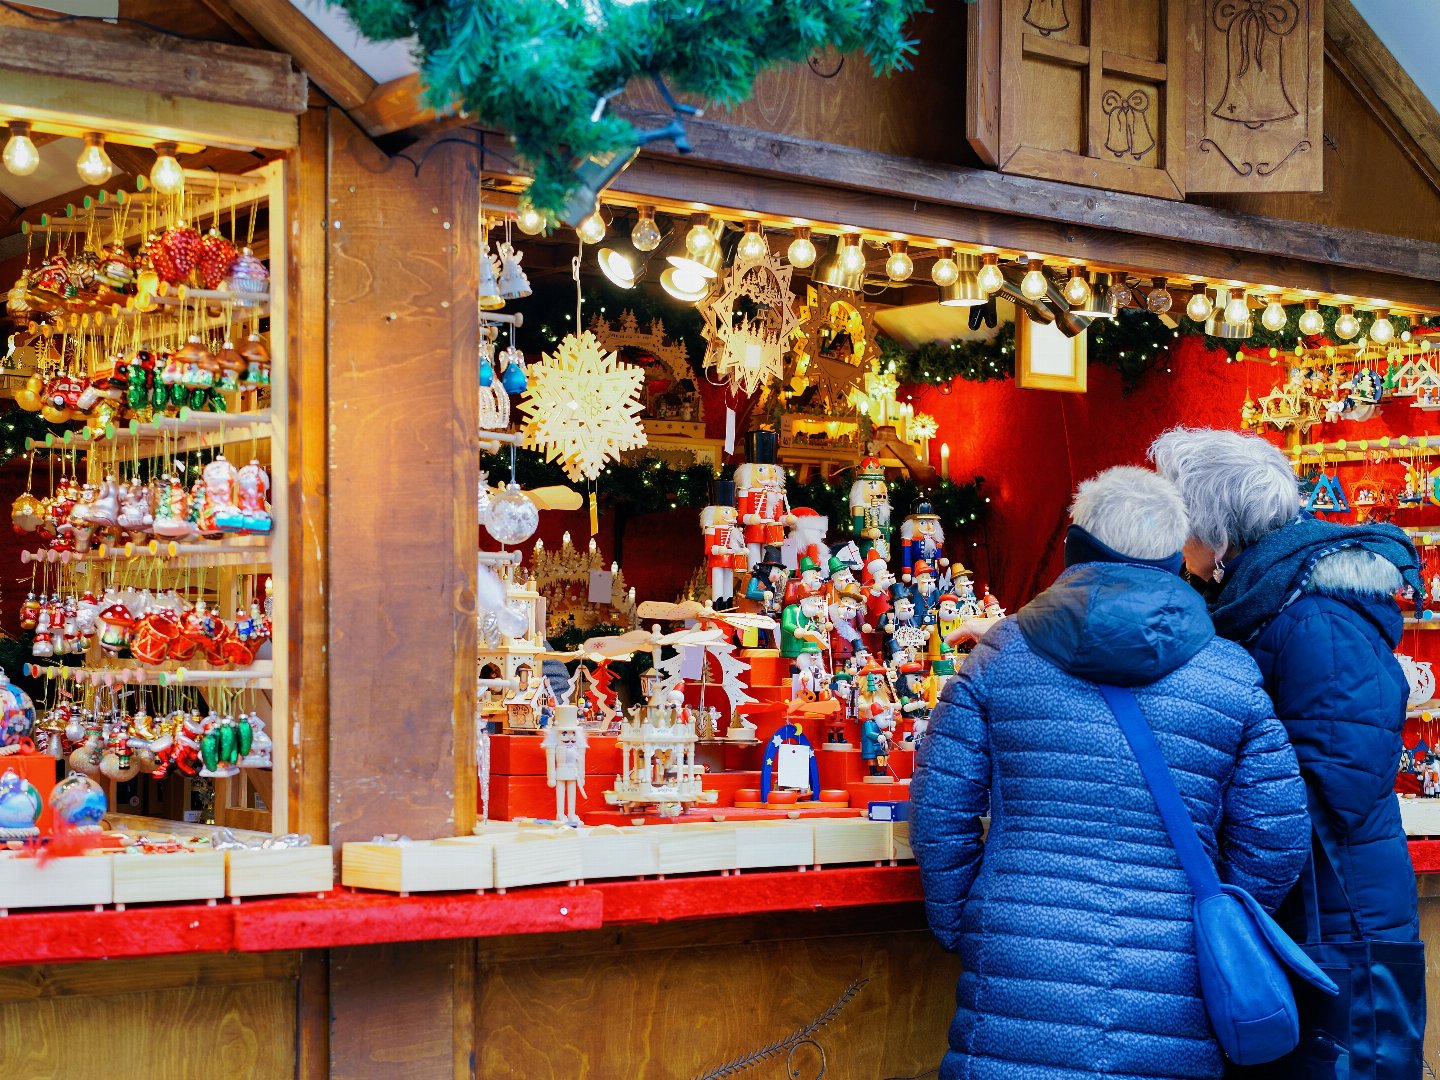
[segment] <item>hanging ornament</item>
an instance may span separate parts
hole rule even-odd
[[[194,229],[182,222],[164,231],[152,247],[151,255],[161,279],[170,284],[185,284],[198,262],[201,249],[201,238]]]
[[[233,244],[212,227],[200,241],[198,264],[201,281],[205,289],[216,290],[225,282],[232,265],[239,256]]]
[[[727,269],[718,295],[699,304],[709,340],[705,361],[738,394],[749,395],[782,376],[784,351],[799,324],[790,287],[794,267],[767,250],[763,258]]]
[[[246,247],[235,257],[230,265],[225,282],[226,287],[235,295],[237,305],[243,307],[254,306],[256,296],[268,295],[269,287],[269,273],[263,262],[255,256],[251,248]]]
[[[645,446],[648,439],[638,417],[644,407],[638,397],[643,373],[638,367],[620,362],[615,352],[606,352],[592,334],[586,331],[568,335],[530,371],[530,386],[519,407],[525,419],[525,446],[543,451],[548,460],[557,461],[572,481],[596,478],[607,462],[618,459],[621,452]]]
[[[861,301],[856,294],[822,285],[809,288],[791,351],[792,360],[787,372],[787,384],[797,395],[813,385],[818,387],[818,407],[828,415],[854,414],[858,402],[868,394],[867,380],[872,380],[878,372],[879,351],[874,320],[875,308]],[[982,311],[979,305],[971,313]]]
[[[495,372],[492,359],[493,355],[493,343],[482,335],[482,339],[479,345],[479,362],[478,371],[479,385],[483,388],[489,388],[494,382]]]
[[[524,254],[516,251],[508,241],[499,244],[498,249],[501,268],[498,279],[498,296],[503,300],[515,300],[531,296],[532,290],[529,281],[520,264]]]
[[[501,372],[501,382],[505,390],[512,395],[522,394],[527,388],[528,381],[523,354],[512,344],[501,351],[498,358]]]
[[[482,504],[488,500],[488,510],[481,515],[481,523],[495,540],[506,547],[522,543],[533,535],[538,526],[539,516],[538,506],[521,490],[516,479],[516,455],[512,444],[511,453],[511,475],[509,484],[486,498],[484,473],[481,479],[482,490],[481,497]]]
[[[478,304],[480,311],[495,310],[504,307],[504,301],[499,294],[498,277],[501,271],[498,259],[490,252],[488,239],[482,241],[479,256]]]

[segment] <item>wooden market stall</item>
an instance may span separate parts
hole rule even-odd
[[[462,837],[478,822],[476,563],[478,268],[482,204],[503,218],[523,185],[481,123],[429,110],[412,75],[379,83],[283,0],[214,0],[171,6],[135,0],[121,14],[185,34],[174,39],[134,25],[50,24],[0,11],[0,120],[32,119],[40,136],[107,132],[116,177],[22,207],[0,200],[0,237],[49,235],[50,222],[86,220],[101,191],[137,194],[157,141],[178,141],[189,185],[265,183],[268,346],[277,372],[267,396],[275,527],[269,538],[276,632],[265,694],[276,748],[272,788],[232,823],[340,846],[381,836]],[[943,1049],[955,963],[927,935],[914,866],[866,866],[518,887],[501,896],[451,892],[402,896],[337,888],[326,895],[92,911],[10,913],[0,953],[0,1075],[115,1068],[183,1075],[200,1060],[255,1077],[577,1075],[682,1075],[715,1068],[838,1010],[814,1037],[834,1075],[922,1074]],[[916,70],[877,82],[857,63],[823,59],[767,75],[745,106],[689,123],[692,154],[647,149],[604,195],[613,213],[657,206],[865,236],[1045,258],[1140,280],[1207,281],[1380,302],[1417,319],[1440,314],[1440,153],[1435,114],[1346,0],[1308,0],[1290,91],[1303,100],[1291,183],[1269,148],[1235,147],[1205,116],[1174,107],[1212,58],[1189,54],[1181,6],[1090,2],[1091,37],[1026,31],[1023,4],[988,0],[923,16]],[[1154,433],[1180,421],[1236,426],[1249,376],[1211,355],[1124,393],[1116,370],[1092,367],[1085,396],[1021,389],[1011,382],[913,385],[909,401],[938,419],[964,476],[985,475],[993,501],[986,525],[951,535],[957,556],[984,559],[984,576],[1013,609],[1046,583],[1073,482],[1109,463],[1137,459]],[[1151,109],[1153,145],[1112,149],[1107,118],[1138,92]],[[132,1019],[100,1040],[56,1036],[103,1007]],[[629,529],[631,556],[653,535],[695,531],[683,509]],[[1422,932],[1440,938],[1440,893],[1422,876]],[[945,469],[938,441],[895,447],[925,469]],[[1417,873],[1440,873],[1440,840],[1412,843]],[[935,289],[919,282],[891,290],[893,307],[931,303]],[[541,528],[548,549],[562,527],[584,536],[583,516],[554,513]],[[602,550],[617,551],[627,528],[609,515],[599,523]],[[723,407],[700,420],[708,444],[723,440]],[[12,280],[24,245],[0,248],[0,276]],[[647,120],[659,103],[637,94],[619,107]],[[568,252],[526,261],[568,273]],[[796,1065],[815,1070],[815,1044],[796,1050]],[[679,591],[662,573],[643,586]]]

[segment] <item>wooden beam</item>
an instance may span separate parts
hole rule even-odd
[[[418,74],[411,74],[376,86],[365,102],[350,112],[353,120],[374,139],[402,131],[413,134],[417,139],[430,132],[438,124],[448,120],[455,123],[463,122],[461,117],[443,118],[425,103],[423,82]]]
[[[273,49],[273,44],[268,41],[237,12],[227,0],[200,0],[202,5],[246,42],[251,47],[263,49]]]
[[[1198,241],[1072,223],[1058,208],[1051,216],[1029,208],[1017,194],[1018,212],[976,209],[971,206],[915,197],[897,172],[895,192],[881,193],[831,186],[797,168],[795,176],[769,176],[706,165],[700,161],[641,156],[611,187],[616,202],[699,203],[782,218],[845,223],[876,233],[890,231],[1012,251],[1030,251],[1122,268],[1142,277],[1188,275],[1386,301],[1396,308],[1440,311],[1440,287],[1412,272],[1413,262],[1397,261],[1390,274],[1348,266],[1342,248],[1331,258],[1302,259],[1283,253],[1252,252]],[[1319,227],[1260,218],[1280,249],[1286,237]],[[1105,198],[1104,192],[1084,192],[1051,182],[1023,181],[1076,192],[1071,198],[1076,203]],[[1245,216],[1207,210],[1222,222]],[[1166,209],[1201,209],[1165,201]],[[992,174],[1004,186],[1018,178]],[[1160,202],[1127,195],[1130,200]]]
[[[276,47],[289,54],[318,87],[345,110],[355,109],[365,102],[376,88],[376,82],[336,44],[311,22],[296,6],[284,0],[220,0]]]
[[[1391,113],[1431,165],[1426,172],[1433,178],[1440,165],[1440,113],[1381,42],[1350,0],[1327,0],[1325,10],[1325,32],[1327,40],[1327,53],[1338,68],[1348,75],[1347,67],[1358,73],[1378,101]],[[1363,97],[1370,97],[1362,88],[1358,87]]]
[[[218,43],[192,40],[90,20],[61,21],[33,18],[0,7],[0,70],[19,72],[27,76],[82,77],[87,83],[127,88],[153,94],[243,106],[294,115],[305,109],[305,77],[295,70],[288,56]]]
[[[687,123],[693,153],[685,158],[664,146],[649,150],[642,157],[679,159],[724,170],[784,178],[788,184],[848,191],[848,197],[828,190],[819,203],[866,203],[858,194],[1031,219],[1064,235],[1078,230],[1119,232],[1134,238],[1229,250],[1239,262],[1245,254],[1260,262],[1299,261],[1393,277],[1440,282],[1440,244],[1416,242],[1407,238],[1278,219],[959,166],[946,166],[700,120]],[[905,224],[881,225],[851,209],[851,216],[828,219],[960,240],[964,237]],[[667,117],[630,114],[637,125],[650,128]],[[1047,253],[1066,254],[1077,245],[1067,242],[1060,247],[1040,248]],[[788,213],[813,220],[820,214],[792,208]],[[1183,260],[1167,268],[1174,273],[1185,272]],[[705,196],[692,191],[689,200],[703,200]],[[1438,299],[1432,288],[1427,306]]]

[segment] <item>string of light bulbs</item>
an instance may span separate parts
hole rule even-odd
[[[40,165],[40,152],[34,140],[34,126],[28,121],[10,121],[6,126],[7,136],[0,162],[11,175],[22,177],[32,175]],[[82,134],[83,146],[75,162],[77,174],[85,184],[98,187],[108,182],[118,171],[106,150],[106,137],[103,133],[93,131]],[[177,158],[178,146],[172,141],[159,141],[152,144],[156,157],[148,175],[149,184],[162,195],[177,195],[183,193],[185,173]]]

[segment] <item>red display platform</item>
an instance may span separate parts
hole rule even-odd
[[[392,942],[597,929],[609,925],[919,902],[922,898],[918,868],[866,866],[803,872],[787,871],[681,877],[664,880],[598,882],[575,888],[538,887],[512,890],[504,895],[436,894],[401,897],[338,888],[323,899],[308,897],[248,901],[239,905],[136,905],[124,911],[59,910],[13,914],[0,919],[0,964],[39,964],[179,953],[256,952]],[[1417,874],[1440,873],[1440,840],[1410,841],[1410,854]]]

